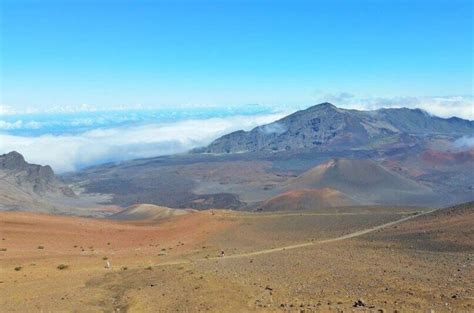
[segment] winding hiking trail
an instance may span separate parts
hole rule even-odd
[[[438,209],[435,209],[408,216],[391,222],[386,223],[366,229],[358,231],[337,237],[329,239],[314,241],[274,248],[255,251],[251,252],[235,254],[223,257],[217,256],[192,260],[179,260],[155,264],[154,267],[173,265],[178,265],[191,264],[195,262],[199,262],[213,260],[235,259],[240,258],[250,257],[284,251],[312,246],[322,244],[340,241],[361,236],[388,227],[396,225],[423,215],[430,214]]]

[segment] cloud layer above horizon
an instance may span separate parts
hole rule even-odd
[[[56,172],[61,173],[72,171],[96,164],[108,162],[117,162],[126,160],[185,152],[193,148],[206,145],[216,138],[227,133],[241,129],[247,130],[262,124],[268,123],[283,117],[284,113],[249,116],[236,116],[230,117],[187,120],[169,123],[138,125],[95,129],[77,134],[68,134],[56,135],[46,134],[32,137],[4,134],[0,134],[0,154],[15,150],[23,154],[28,162],[51,165]]]
[[[56,172],[60,173],[77,170],[89,166],[106,162],[117,162],[137,158],[150,157],[184,152],[196,147],[207,145],[217,137],[236,130],[248,130],[254,127],[274,121],[288,114],[305,107],[293,105],[267,106],[259,105],[251,105],[227,107],[205,106],[154,109],[150,108],[121,106],[104,111],[92,106],[82,105],[78,107],[64,107],[52,108],[48,111],[28,110],[13,110],[7,107],[0,108],[0,154],[15,150],[23,154],[28,162],[51,165]],[[470,120],[474,119],[474,102],[472,96],[434,97],[363,97],[344,92],[332,94],[328,93],[316,95],[314,104],[327,101],[341,108],[367,110],[402,107],[420,108],[431,114],[447,118],[456,116]],[[460,143],[472,145],[472,138],[460,140]]]

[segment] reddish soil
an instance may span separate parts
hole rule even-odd
[[[336,190],[329,188],[323,188],[319,189],[302,189],[289,191],[272,198],[264,202],[260,207],[261,210],[266,211],[287,211],[302,210],[326,208],[354,205],[356,203],[346,195]]]
[[[8,249],[2,256],[20,260],[44,256],[61,255],[76,256],[102,254],[127,255],[134,251],[139,251],[138,254],[157,253],[157,246],[163,247],[173,245],[179,241],[189,246],[205,240],[208,235],[226,227],[229,222],[221,222],[211,218],[210,212],[198,212],[174,217],[162,222],[120,222],[107,220],[48,215],[22,212],[0,212],[0,225],[2,241],[0,243],[0,248]],[[40,245],[44,249],[37,249]]]
[[[151,221],[124,222],[13,212],[0,212],[0,312],[68,312],[72,311],[103,312],[275,312],[430,312],[470,312],[474,310],[473,262],[474,246],[474,206],[470,205],[420,216],[400,211],[353,209],[351,213],[243,213],[215,210],[176,216],[161,222]],[[226,257],[217,257],[224,246]],[[104,268],[109,261],[112,269]]]
[[[429,150],[424,152],[420,157],[423,161],[433,165],[453,165],[469,163],[474,163],[474,149],[456,152],[446,151],[441,151]]]

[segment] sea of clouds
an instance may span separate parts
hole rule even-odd
[[[276,113],[205,118],[201,119],[190,119],[168,122],[137,124],[131,122],[127,125],[104,127],[78,132],[55,134],[43,134],[32,136],[5,133],[0,133],[0,153],[4,153],[14,150],[23,154],[28,162],[51,165],[56,172],[61,173],[72,171],[92,165],[107,162],[117,162],[132,159],[186,152],[190,149],[206,145],[216,138],[230,132],[242,129],[247,130],[262,124],[268,123],[283,117],[285,113]]]
[[[41,110],[33,108],[22,110],[16,110],[6,106],[0,106],[0,154],[14,150],[23,154],[28,162],[51,165],[56,172],[62,173],[105,162],[118,162],[131,159],[186,152],[190,149],[206,145],[221,135],[237,130],[248,130],[274,121],[305,106],[287,105],[275,105],[271,106],[251,105],[225,107],[207,106],[153,108],[121,106],[105,110],[92,106],[83,105],[55,107]],[[319,94],[313,104],[328,101],[339,107],[353,109],[373,110],[383,107],[399,107],[420,108],[431,114],[444,117],[456,116],[470,120],[474,119],[474,102],[472,96],[440,97],[364,97],[343,92],[332,94]],[[460,138],[458,144],[464,146],[473,146],[474,138]],[[273,129],[262,128],[263,131],[277,131]]]

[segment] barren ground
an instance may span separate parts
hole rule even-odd
[[[305,212],[299,213],[252,214],[227,211],[203,211],[175,217],[161,222],[121,222],[25,213],[0,213],[0,250],[0,270],[0,312],[58,311],[153,312],[195,312],[200,311],[223,312],[266,311],[307,312],[345,311],[426,312],[432,309],[436,312],[472,312],[474,308],[474,233],[474,209],[469,207],[462,210],[416,216],[411,209],[372,209],[336,210],[332,213]],[[401,219],[407,219],[397,224],[379,226]],[[56,267],[63,263],[68,267],[61,270]],[[225,257],[218,257],[221,250],[225,250]],[[113,268],[105,269],[107,260]],[[355,302],[360,299],[361,305],[354,307]]]

